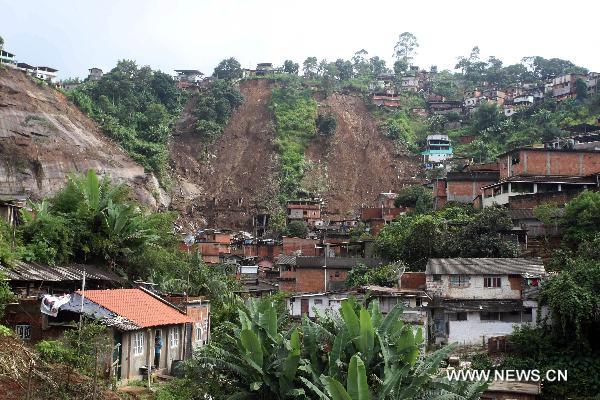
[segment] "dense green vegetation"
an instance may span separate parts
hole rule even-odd
[[[156,173],[163,184],[169,157],[166,144],[171,132],[170,125],[179,112],[185,96],[175,85],[171,76],[159,71],[153,71],[149,66],[138,67],[134,61],[122,60],[98,81],[88,81],[68,93],[68,97],[84,112],[98,122],[103,130],[116,141],[137,161],[149,171]]]
[[[280,156],[281,170],[279,184],[280,201],[284,203],[286,199],[295,197],[300,189],[300,184],[304,169],[304,151],[309,139],[315,135],[317,130],[316,122],[317,118],[317,103],[313,98],[310,90],[290,81],[287,85],[274,88],[269,106],[274,116],[277,135],[276,143]]]
[[[510,352],[507,356],[494,364],[486,355],[476,356],[474,368],[487,369],[519,369],[523,370],[540,369],[542,376],[549,369],[568,371],[568,382],[543,382],[542,399],[593,399],[600,391],[600,383],[597,378],[600,374],[600,347],[596,339],[600,328],[600,225],[596,222],[600,216],[600,193],[585,191],[566,205],[564,216],[557,218],[556,206],[543,205],[538,208],[550,223],[559,225],[565,233],[561,247],[555,250],[547,268],[561,272],[552,276],[541,285],[538,299],[540,306],[549,308],[550,316],[535,327],[522,327],[509,336]]]
[[[243,98],[238,88],[229,80],[220,79],[211,82],[208,88],[202,89],[198,95],[197,103],[194,114],[197,119],[196,130],[205,140],[213,140],[221,134],[231,114],[236,108],[242,104]]]
[[[486,208],[480,211],[475,211],[469,206],[454,206],[450,205],[440,210],[424,213],[414,212],[399,216],[391,223],[384,227],[375,241],[376,249],[380,256],[390,261],[403,261],[409,270],[418,271],[423,271],[429,258],[475,257],[517,257],[520,249],[516,243],[503,235],[511,230],[513,225],[505,210],[500,208]]]
[[[423,354],[423,337],[420,329],[414,330],[400,321],[401,307],[397,306],[385,317],[380,313],[378,302],[372,301],[367,309],[353,300],[343,300],[339,315],[321,316],[314,322],[304,318],[301,323],[291,323],[281,315],[282,305],[267,299],[253,301],[240,308],[238,318],[222,341],[203,348],[188,368],[186,379],[178,381],[163,390],[162,399],[202,399],[208,396],[218,399],[227,398],[264,399],[314,398],[336,400],[382,399],[477,399],[485,386],[479,383],[465,384],[448,382],[439,372],[441,361],[454,349],[450,346],[427,355]]]

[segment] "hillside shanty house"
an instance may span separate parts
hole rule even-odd
[[[311,293],[337,291],[345,288],[345,282],[349,271],[354,267],[360,264],[371,266],[376,266],[381,264],[380,260],[371,258],[347,257],[330,257],[292,256],[280,255],[276,262],[280,269],[279,287],[281,291],[296,293]]]
[[[512,333],[515,325],[536,323],[537,309],[537,302],[526,299],[523,293],[529,288],[539,286],[542,278],[547,276],[541,259],[507,258],[456,258],[454,259],[429,259],[426,268],[427,292],[433,299],[431,310],[432,324],[432,339],[437,343],[445,343],[458,342],[464,344],[480,344],[491,337],[502,336]]]
[[[304,221],[311,227],[315,225],[315,223],[321,219],[321,204],[319,200],[303,199],[298,200],[291,200],[286,203],[287,215],[287,222],[295,221]]]
[[[0,194],[0,218],[4,219],[10,227],[14,227],[19,224],[20,218],[20,209],[24,208],[26,204],[28,197],[27,195],[9,194]]]
[[[101,68],[93,67],[88,70],[89,72],[89,74],[87,80],[90,81],[97,81],[101,79],[103,75],[103,71]]]
[[[79,291],[73,294],[69,303],[61,307],[58,316],[65,318],[74,317],[82,311],[84,315],[100,322],[109,328],[115,349],[111,362],[113,366],[111,373],[118,380],[141,379],[146,374],[147,366],[154,364],[154,343],[157,336],[162,337],[163,345],[160,354],[158,371],[170,373],[175,362],[186,359],[191,356],[189,343],[202,340],[202,334],[198,340],[193,319],[171,303],[147,290],[137,288],[133,289],[93,290]]]
[[[17,262],[13,267],[0,266],[0,273],[17,297],[17,302],[7,305],[3,323],[13,329],[21,339],[34,342],[45,339],[56,338],[71,326],[70,322],[40,313],[40,297],[47,294],[58,296],[71,293],[81,288],[82,281],[85,273],[87,288],[100,289],[122,287],[123,279],[111,272],[94,266],[79,264],[71,264],[56,266],[50,266],[34,263]]]

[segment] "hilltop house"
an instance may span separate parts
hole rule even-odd
[[[0,64],[7,64],[13,66],[16,64],[15,54],[9,52],[1,48],[0,49]]]
[[[93,67],[88,70],[89,72],[89,74],[87,80],[90,81],[97,81],[101,79],[103,75],[103,70],[99,68],[95,67]]]
[[[56,80],[57,76],[56,72],[59,70],[49,67],[45,66],[38,66],[35,71],[34,74],[35,77],[42,80],[54,83]]]
[[[513,331],[515,325],[536,323],[538,303],[527,299],[523,294],[526,289],[539,286],[546,274],[543,263],[538,259],[510,258],[457,258],[455,259],[429,259],[426,268],[426,278],[427,292],[431,297],[432,339],[437,343],[458,342],[464,344],[479,344],[492,337],[507,335]]]

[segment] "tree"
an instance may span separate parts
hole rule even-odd
[[[570,201],[566,206],[564,216],[561,224],[564,228],[564,239],[566,242],[574,245],[581,242],[593,239],[594,235],[600,231],[600,192],[594,192],[585,190],[575,198]]]
[[[388,68],[386,66],[386,61],[382,59],[381,60],[378,56],[374,56],[369,59],[369,61],[371,72],[374,77],[376,77],[384,73],[388,72]]]
[[[6,305],[16,300],[16,296],[12,291],[8,282],[4,279],[4,275],[0,272],[0,320],[4,316],[4,312]]]
[[[433,208],[433,195],[431,190],[421,185],[413,185],[404,188],[399,192],[397,197],[394,202],[396,207],[401,207],[416,208],[420,203],[424,208],[419,212],[427,212]]]
[[[307,57],[303,63],[303,72],[305,77],[314,77],[318,74],[317,73],[318,62],[316,57]]]
[[[394,287],[398,285],[398,280],[401,272],[403,272],[406,267],[401,261],[378,267],[370,268],[363,264],[358,265],[349,271],[346,281],[346,285],[351,288],[369,285],[374,285],[388,287]]]
[[[404,75],[407,71],[409,67],[409,63],[405,60],[398,60],[394,62],[393,70],[394,69],[395,76],[400,76]]]
[[[213,75],[214,76],[219,79],[232,80],[241,78],[242,74],[241,65],[235,58],[231,57],[232,58],[225,59],[220,62],[214,70]]]
[[[419,46],[416,36],[409,32],[404,32],[398,36],[400,37],[394,47],[394,54],[397,60],[401,60],[409,64],[413,59],[416,54],[416,50]]]
[[[287,225],[286,232],[287,230],[287,235],[293,237],[305,238],[306,237],[308,233],[308,229],[306,225],[303,221],[292,221]]]
[[[600,348],[594,341],[594,335],[600,328],[600,315],[598,314],[600,293],[600,261],[596,259],[588,259],[581,258],[570,260],[561,273],[553,277],[542,285],[540,296],[540,305],[549,305],[552,315],[551,322],[555,336],[560,342],[581,349]]]
[[[337,59],[335,62],[335,66],[337,70],[337,77],[341,80],[343,81],[351,79],[354,75],[353,66],[351,62],[350,61],[341,59]]]
[[[285,60],[283,69],[285,73],[294,74],[294,75],[298,73],[299,68],[299,64],[291,60]]]
[[[316,120],[316,124],[318,132],[326,136],[332,136],[335,131],[337,127],[337,122],[333,113],[329,112],[325,114],[319,114]]]
[[[203,348],[194,362],[190,376],[202,378],[204,388],[198,387],[202,395],[209,388],[215,388],[210,394],[219,398],[233,395],[237,398],[262,399],[316,398],[329,400],[348,399],[356,400],[369,399],[371,395],[382,400],[397,400],[409,398],[450,398],[464,400],[476,399],[486,387],[485,383],[459,384],[450,382],[439,371],[440,362],[454,349],[451,345],[427,355],[423,353],[423,336],[420,328],[415,331],[399,319],[403,309],[397,304],[384,318],[376,301],[372,301],[367,309],[352,299],[342,301],[340,311],[331,316],[323,315],[312,321],[305,317],[299,327],[286,328],[286,320],[277,316],[281,309],[272,301],[255,299],[240,309],[238,319],[222,343],[215,343]]]
[[[582,101],[580,100],[584,100],[588,98],[587,86],[586,82],[582,79],[578,78],[575,83],[576,95],[576,99]]]
[[[360,49],[362,50],[357,51],[352,58],[352,62],[355,76],[367,76],[371,74],[371,64],[367,61],[366,57],[369,53],[364,49]]]
[[[4,38],[3,40],[2,36],[0,36],[0,49],[2,49],[4,44]]]

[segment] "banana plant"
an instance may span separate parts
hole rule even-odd
[[[223,345],[210,349],[211,355],[202,354],[196,358],[198,362],[207,364],[221,371],[231,379],[235,380],[239,389],[233,396],[237,399],[241,398],[256,399],[286,399],[304,396],[305,391],[297,382],[297,373],[301,360],[301,343],[299,329],[294,329],[289,332],[281,332],[277,316],[276,306],[273,301],[254,300],[238,310],[238,323],[232,327],[233,334],[225,335]]]

